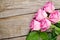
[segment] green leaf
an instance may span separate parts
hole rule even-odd
[[[57,33],[56,35],[55,30],[55,28],[54,28],[51,33],[52,35],[52,40],[56,40]]]
[[[58,30],[56,26],[52,24],[50,30],[51,28],[51,32],[47,33],[49,37],[49,40],[56,40],[57,39],[56,35],[57,36],[56,30]]]
[[[55,32],[58,36],[60,33],[60,28],[54,25],[51,25],[52,30],[54,28],[55,28]]]
[[[48,36],[46,32],[42,32],[38,31],[39,32],[33,31],[29,33],[26,39],[27,40],[48,40]]]
[[[48,34],[49,39],[47,40],[56,40],[56,35],[54,38],[52,33],[51,33]],[[54,35],[55,35],[56,34],[54,34]]]
[[[40,40],[39,33],[40,32],[33,31],[29,33],[26,39],[27,40]]]
[[[50,28],[53,29],[56,27],[56,26],[52,24]]]
[[[52,30],[52,31],[48,33],[49,40],[56,40],[56,36],[57,36],[55,32],[55,29]]]
[[[59,22],[54,25],[60,28],[60,20]]]
[[[55,30],[55,32],[58,36],[60,33],[60,28],[56,27]]]
[[[40,36],[42,40],[48,40],[48,36],[46,32],[40,32]]]

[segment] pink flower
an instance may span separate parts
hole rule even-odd
[[[50,13],[54,11],[55,9],[54,4],[52,2],[47,2],[44,6],[43,8],[46,12]]]
[[[40,22],[35,20],[32,20],[31,24],[30,25],[31,30],[41,30],[42,32],[45,31],[50,28],[51,22],[47,19],[42,19]]]
[[[31,30],[40,30],[40,22],[37,21],[33,19],[31,22],[30,27]]]
[[[41,30],[41,32],[45,31],[49,29],[51,25],[51,23],[55,24],[56,23],[59,21],[60,21],[60,12],[56,10],[55,9],[55,8],[52,2],[47,2],[45,6],[44,5],[43,9],[39,9],[37,13],[35,14],[34,18],[31,22],[30,27],[31,30]],[[47,12],[48,12],[48,13],[47,14]],[[49,13],[51,14],[48,14]]]
[[[54,11],[50,14],[49,19],[53,24],[58,22],[59,20],[60,22],[60,12],[56,10]]]
[[[45,31],[50,28],[51,22],[47,19],[47,15],[45,11],[41,9],[39,9],[37,13],[36,13],[34,17],[35,19],[32,20],[30,25],[30,29],[33,30],[38,30]]]
[[[46,19],[43,19],[39,22],[41,23],[40,26],[41,29],[40,29],[42,32],[45,31],[50,28],[51,23],[48,19],[44,18]]]
[[[36,14],[36,20],[41,21],[39,20],[43,20],[42,19],[47,17],[47,15],[45,11],[41,9],[40,8]]]

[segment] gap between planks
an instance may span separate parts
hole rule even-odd
[[[17,15],[8,17],[0,18],[1,19],[5,19],[18,16],[30,15],[36,13],[36,12],[32,13],[29,13]]]
[[[13,17],[18,16],[22,16],[26,15],[35,14],[37,12],[32,12],[34,13],[29,13],[17,15],[8,17],[0,18],[0,19],[4,19]],[[60,8],[56,9],[54,10],[60,10]],[[10,10],[12,9],[7,9]],[[14,10],[13,8],[12,10]]]
[[[0,40],[11,39],[22,37],[26,37],[28,35],[23,35],[21,36],[12,37],[6,38],[1,38]]]

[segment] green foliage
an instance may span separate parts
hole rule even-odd
[[[60,33],[60,27],[56,26],[59,25],[60,25],[60,21],[59,24],[53,24],[55,25],[52,24],[50,29],[53,29],[49,32],[45,32],[35,31],[31,31],[28,35],[26,39],[27,40],[56,40],[57,39],[57,35],[59,35]]]
[[[27,37],[26,40],[40,40],[39,33],[40,32],[34,31],[32,32],[30,32]]]
[[[60,28],[59,27],[55,27],[55,33],[58,35],[60,35]]]
[[[55,33],[58,35],[60,35],[60,21],[54,25],[56,26],[55,29]]]
[[[55,33],[55,29],[53,29],[51,33],[50,31],[48,34],[49,40],[56,40],[57,36],[56,38],[57,34]]]
[[[46,32],[34,31],[33,31],[29,33],[26,39],[27,40],[48,40],[48,36]]]
[[[26,39],[27,40],[56,40],[56,36],[55,31],[50,32],[52,33],[44,32],[37,31],[33,31],[29,33]]]
[[[60,20],[59,22],[55,24],[55,26],[60,28]]]
[[[60,33],[60,28],[58,26],[52,25],[51,26],[52,30],[54,27],[55,30],[55,32],[58,36]]]
[[[48,40],[48,36],[46,32],[40,32],[40,36],[42,40]]]

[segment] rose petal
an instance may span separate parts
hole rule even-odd
[[[60,22],[60,12],[56,10],[57,11],[54,11],[50,14],[49,19],[53,24],[58,22],[59,20]]]
[[[41,31],[45,31],[50,28],[51,22],[47,19],[46,18],[40,21],[41,25],[40,24],[41,30]]]
[[[31,30],[40,30],[40,22],[36,21],[37,20],[32,20],[31,24],[30,25]]]
[[[47,2],[44,6],[43,8],[46,12],[50,13],[54,11],[55,9],[54,4],[52,2]]]
[[[47,15],[45,11],[41,9],[40,8],[36,14],[36,20],[40,21],[41,20],[47,17]]]

